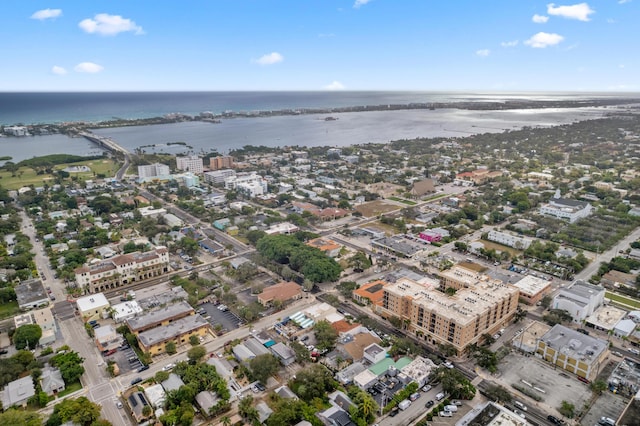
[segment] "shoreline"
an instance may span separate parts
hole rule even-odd
[[[10,128],[15,126],[27,128],[30,136],[60,133],[73,137],[87,130],[177,123],[184,122],[201,122],[214,124],[220,124],[223,120],[247,118],[260,118],[328,114],[325,120],[330,121],[334,118],[329,114],[337,114],[355,112],[366,112],[422,110],[433,111],[447,109],[477,111],[497,111],[547,109],[598,108],[630,106],[640,103],[640,98],[615,98],[595,99],[563,100],[514,100],[492,101],[432,102],[416,103],[384,104],[320,108],[293,108],[289,109],[240,111],[226,111],[221,113],[203,112],[196,115],[177,113],[166,114],[162,116],[135,118],[115,118],[111,120],[93,121],[68,121],[60,123],[14,124],[1,126],[5,128]]]

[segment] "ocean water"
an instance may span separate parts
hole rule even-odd
[[[95,130],[98,134],[108,136],[131,151],[145,145],[157,145],[145,151],[173,153],[198,153],[214,151],[225,153],[232,149],[248,145],[283,146],[342,146],[371,143],[382,143],[394,140],[421,137],[452,137],[484,132],[500,132],[528,126],[550,126],[601,117],[607,110],[602,108],[555,109],[494,111],[480,111],[449,109],[356,112],[329,114],[339,120],[324,121],[328,114],[225,119],[219,124],[195,122]],[[438,102],[529,100],[568,100],[602,98],[639,98],[638,94],[574,93],[461,93],[439,92],[172,92],[115,93],[0,93],[0,125],[83,121],[94,122],[118,118],[148,118],[176,112],[194,115],[201,112],[248,111],[317,108]],[[21,138],[0,138],[0,156],[10,155],[15,162],[41,155],[63,153],[86,155],[96,154],[100,150],[83,138],[68,138],[62,134]],[[179,141],[186,142],[190,147],[166,144]]]
[[[72,121],[88,121],[92,122],[112,119],[116,117],[126,119],[155,117],[178,112],[192,115],[207,111],[213,112],[271,110],[306,108],[318,108],[434,102],[532,100],[566,100],[604,98],[638,97],[638,94],[621,93],[506,93],[410,92],[325,91],[321,92],[105,92],[41,93],[0,93],[0,125],[48,123],[56,123]]]

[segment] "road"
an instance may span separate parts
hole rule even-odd
[[[599,268],[601,263],[605,263],[610,262],[612,258],[619,255],[619,250],[627,248],[631,243],[640,239],[640,226],[632,232],[610,249],[601,254],[597,254],[594,260],[582,271],[575,275],[575,279],[579,279],[587,281],[590,277],[596,273]]]

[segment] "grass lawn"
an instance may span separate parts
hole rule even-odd
[[[605,297],[613,301],[618,302],[622,304],[636,308],[640,308],[640,301],[637,300],[632,298],[614,293],[608,291],[605,293]]]
[[[80,382],[78,381],[66,386],[65,390],[57,394],[58,398],[61,398],[71,393],[79,390],[83,388]]]
[[[13,301],[8,303],[0,304],[0,319],[8,318],[13,316],[19,312],[19,309],[17,301]]]
[[[17,189],[28,185],[41,186],[47,183],[52,184],[54,181],[54,176],[49,174],[44,174],[38,175],[34,169],[30,167],[20,167],[15,177],[9,172],[4,170],[0,170],[0,185],[7,189]],[[91,172],[70,173],[70,178],[65,179],[63,182],[69,181],[71,177],[76,176],[78,180],[88,180],[95,179],[97,175],[102,174],[108,177],[115,175],[120,165],[108,158],[104,158],[57,165],[53,167],[55,171],[61,170],[69,166],[86,166],[90,168]]]
[[[496,251],[507,252],[513,257],[514,256],[518,256],[522,254],[522,251],[516,249],[511,247],[506,246],[490,241],[484,240],[480,240],[480,241],[484,246],[486,250],[495,249]]]
[[[417,203],[412,201],[396,197],[388,197],[388,199],[405,204],[410,205],[416,205]]]

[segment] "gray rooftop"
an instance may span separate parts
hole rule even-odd
[[[31,396],[35,395],[35,389],[32,377],[29,375],[11,382],[6,385],[2,394],[2,404],[5,409],[14,405],[19,405],[25,403]]]
[[[168,392],[172,390],[176,390],[180,388],[180,387],[184,385],[184,383],[180,377],[176,374],[174,373],[170,373],[169,378],[162,382],[162,387]]]
[[[281,342],[280,342],[270,347],[271,351],[277,356],[284,360],[294,357],[295,357],[295,352],[289,347],[283,343]]]
[[[40,279],[29,279],[18,284],[15,288],[15,292],[17,297],[18,305],[21,306],[40,302],[44,300],[48,301],[48,297],[44,289],[44,287]]]
[[[257,356],[260,355],[272,353],[266,347],[255,338],[251,337],[252,338],[249,338],[244,341],[244,345],[252,352]]]
[[[200,328],[209,324],[208,322],[199,315],[190,315],[188,316],[174,321],[165,326],[152,328],[139,334],[138,338],[141,343],[146,346],[149,346],[166,341]]]
[[[591,284],[587,282],[581,280],[577,280],[572,286],[562,290],[561,293],[571,293],[583,298],[589,299],[595,295],[605,291],[603,287]]]
[[[588,364],[590,364],[599,358],[602,352],[607,348],[608,344],[606,341],[585,335],[567,327],[557,324],[540,339],[550,347],[561,352],[571,358],[578,359]]]
[[[180,302],[166,306],[166,307],[150,312],[144,315],[126,320],[127,324],[131,330],[136,330],[157,324],[174,317],[182,315],[187,315],[195,311],[187,302],[181,301]]]

